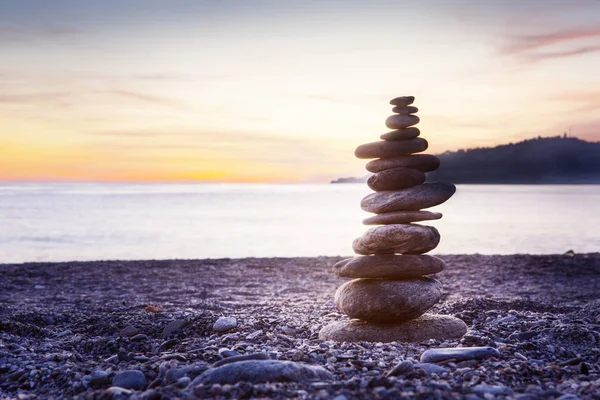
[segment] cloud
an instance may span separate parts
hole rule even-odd
[[[152,104],[166,105],[171,107],[188,110],[193,108],[177,100],[165,97],[152,95],[129,90],[115,89],[110,90],[100,91],[94,93],[107,94],[117,96],[123,98],[145,103]]]
[[[82,29],[70,26],[60,25],[37,26],[19,25],[5,25],[0,27],[0,41],[5,42],[26,42],[38,40],[51,40],[78,35],[84,32]]]
[[[588,28],[584,29],[563,31],[534,35],[526,35],[516,36],[511,38],[511,43],[502,48],[502,53],[506,55],[519,57],[522,60],[529,63],[533,63],[546,60],[572,57],[600,51],[600,45],[582,45],[581,41],[600,40],[600,29],[596,28]],[[562,50],[552,51],[547,50],[557,46],[561,46]],[[565,49],[563,47],[573,47]]]
[[[54,103],[58,101],[63,101],[67,99],[71,96],[71,93],[65,92],[40,92],[38,93],[16,94],[0,94],[0,104],[24,104],[41,103],[39,102],[48,103]]]

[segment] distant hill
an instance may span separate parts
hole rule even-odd
[[[537,184],[600,183],[600,142],[588,142],[572,137],[558,137],[537,138],[490,148],[477,148],[444,153],[438,156],[441,160],[441,165],[439,169],[428,174],[428,180],[433,181],[445,180],[455,183],[502,184]]]
[[[427,174],[427,181],[449,181],[455,183],[492,184],[600,184],[600,142],[589,142],[573,137],[558,136],[545,138],[541,137],[489,148],[476,148],[445,153],[437,155],[441,160],[440,169]],[[361,178],[343,178],[331,183],[365,183],[368,176]]]

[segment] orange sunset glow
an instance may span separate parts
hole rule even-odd
[[[326,182],[339,176],[364,176],[364,163],[354,158],[353,149],[387,131],[383,122],[390,113],[389,99],[403,94],[416,96],[423,136],[431,140],[430,153],[512,142],[541,135],[556,135],[570,130],[574,136],[593,141],[600,140],[600,3],[596,1],[531,1],[525,2],[469,1],[377,2],[179,1],[38,2],[0,2],[0,85],[0,181],[229,182]]]

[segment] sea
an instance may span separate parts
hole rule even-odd
[[[106,260],[181,259],[259,257],[352,256],[352,241],[367,229],[360,221],[370,215],[360,209],[360,200],[371,192],[365,184],[196,184],[4,183],[0,185],[0,263]],[[437,227],[443,240],[431,254],[560,254],[570,250],[579,253],[600,251],[600,185],[458,185],[456,195],[446,203],[430,209],[445,214],[441,220],[422,222]]]

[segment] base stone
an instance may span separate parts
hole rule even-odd
[[[418,318],[397,324],[376,324],[356,319],[336,322],[322,328],[319,334],[319,339],[341,342],[358,342],[362,341],[373,342],[419,342],[431,339],[441,340],[459,338],[467,332],[467,326],[462,320],[447,315],[425,314]]]

